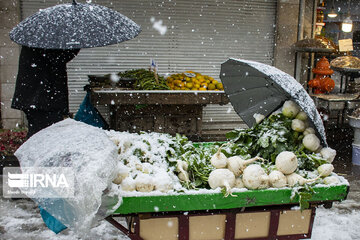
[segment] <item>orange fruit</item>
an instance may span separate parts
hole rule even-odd
[[[222,90],[223,90],[223,84],[221,83],[217,83],[216,86],[217,89]]]
[[[208,85],[208,90],[214,90],[216,88],[215,84],[211,83]]]
[[[193,87],[193,83],[189,82],[188,82],[184,85],[188,88],[191,89]]]

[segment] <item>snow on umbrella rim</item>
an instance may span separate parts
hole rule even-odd
[[[52,49],[71,49],[99,47],[118,43],[129,40],[136,37],[141,31],[140,26],[127,17],[107,7],[94,4],[84,4],[75,2],[71,4],[62,4],[47,8],[38,12],[19,23],[10,33],[10,39],[21,45],[37,48]]]
[[[220,77],[223,84],[225,92],[228,96],[231,103],[237,113],[248,126],[253,126],[256,122],[254,118],[254,114],[259,113],[268,116],[273,112],[280,108],[286,100],[294,100],[308,116],[321,139],[323,143],[327,146],[325,130],[321,117],[316,108],[315,104],[302,85],[295,80],[292,76],[272,66],[253,61],[231,58],[221,65],[221,70]]]

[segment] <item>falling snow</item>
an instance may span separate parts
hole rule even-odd
[[[167,26],[163,25],[163,21],[161,20],[156,21],[154,17],[151,17],[150,20],[151,23],[153,23],[152,27],[160,33],[158,34],[165,35],[167,31]]]

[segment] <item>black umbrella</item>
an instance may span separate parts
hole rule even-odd
[[[327,146],[325,132],[322,120],[312,99],[301,85],[291,76],[274,67],[257,62],[237,59],[230,59],[221,65],[221,70],[220,77],[224,86],[224,89],[229,98],[234,109],[248,126],[253,126],[255,123],[254,114],[259,113],[268,116],[273,112],[281,107],[286,100],[292,100],[296,102],[309,117],[318,134],[321,138],[323,143]]]
[[[48,49],[73,49],[99,47],[119,43],[136,37],[140,32],[140,26],[130,19],[116,11],[100,5],[76,3],[74,0],[72,4],[60,4],[40,11],[20,22],[10,33],[10,38],[18,44],[30,47]]]

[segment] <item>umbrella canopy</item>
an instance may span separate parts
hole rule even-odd
[[[325,145],[327,146],[325,132],[322,120],[313,101],[302,86],[291,76],[274,67],[257,62],[237,59],[230,59],[221,65],[221,70],[220,77],[224,86],[224,89],[229,98],[234,109],[248,126],[253,126],[256,122],[253,116],[258,113],[268,116],[273,112],[281,107],[286,100],[292,100],[296,102],[309,117],[315,129]]]
[[[140,32],[140,26],[130,19],[116,11],[103,6],[92,4],[88,4],[76,3],[75,1],[71,4],[60,4],[40,11],[20,22],[10,33],[10,39],[17,43],[28,47],[50,49],[73,49],[99,47],[119,43],[136,37]]]

